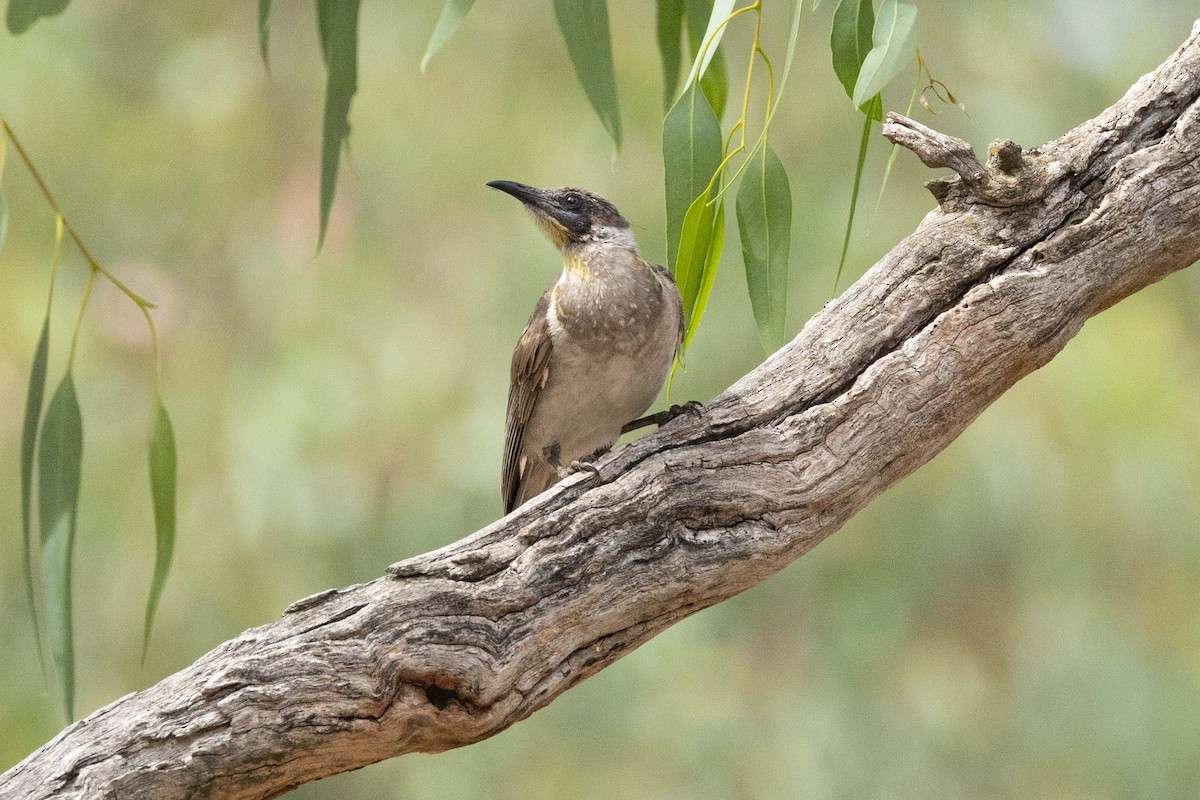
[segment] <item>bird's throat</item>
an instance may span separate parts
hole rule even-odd
[[[566,248],[563,252],[563,268],[565,275],[573,279],[589,283],[593,277],[593,271],[581,252],[574,248]]]

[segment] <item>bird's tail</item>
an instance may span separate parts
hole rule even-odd
[[[505,509],[506,514],[557,483],[559,478],[555,469],[540,459],[534,459],[521,479],[513,502]]]

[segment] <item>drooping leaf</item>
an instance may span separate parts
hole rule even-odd
[[[839,0],[833,15],[830,43],[834,70],[848,97],[853,98],[855,86],[863,63],[872,47],[872,35],[875,17],[871,0]]]
[[[853,101],[858,106],[864,105],[873,97],[881,92],[895,76],[901,72],[916,55],[917,29],[917,7],[907,0],[883,0],[873,30],[872,38],[873,46],[863,63],[853,90]]]
[[[733,9],[735,0],[714,0],[711,4],[711,10],[705,31],[700,40],[699,50],[688,76],[685,86],[695,81],[704,74],[710,63],[716,56],[719,50],[719,45],[727,26],[722,25]]]
[[[44,658],[42,654],[40,627],[37,614],[33,573],[32,528],[32,505],[33,471],[37,435],[43,402],[47,368],[49,341],[49,314],[47,313],[36,348],[28,386],[24,417],[21,454],[22,548],[25,586],[33,628],[44,673]]]
[[[788,178],[782,163],[767,143],[751,157],[751,163],[742,179],[736,201],[736,213],[752,308],[764,349],[770,354],[783,343],[786,318],[792,212],[792,203]]]
[[[156,554],[154,571],[145,612],[142,659],[145,659],[154,617],[171,563],[175,543],[176,525],[176,447],[172,424],[161,398],[156,398],[155,421],[149,448],[149,467],[156,536]]]
[[[45,594],[47,638],[63,687],[64,702],[68,719],[73,717],[74,685],[74,657],[71,604],[72,556],[78,507],[82,458],[82,422],[71,375],[69,371],[51,398],[42,424],[38,452],[38,495],[42,582]]]
[[[327,72],[327,81],[324,114],[321,165],[318,251],[322,247],[327,230],[330,211],[335,193],[341,149],[348,139],[350,128],[348,116],[352,99],[357,89],[357,41],[360,0],[317,0],[318,25],[322,50]]]
[[[269,70],[269,21],[272,4],[272,0],[259,0],[258,5],[258,36],[261,56],[265,67]]]
[[[683,303],[685,331],[683,349],[688,347],[697,329],[705,309],[723,245],[724,231],[724,200],[714,206],[710,201],[717,191],[715,185],[712,190],[702,193],[689,207],[682,223],[675,275]]]
[[[617,147],[621,145],[621,128],[617,89],[606,0],[554,0],[556,16],[579,80],[589,100]]]
[[[871,127],[874,121],[882,116],[882,99],[877,95],[870,99],[864,108],[864,120],[852,189],[851,200],[846,229],[835,281],[835,289],[840,280],[848,252],[859,191],[870,139]]]
[[[728,77],[725,57],[718,38],[710,47],[709,62],[700,79],[700,84],[718,120],[722,118],[727,104],[728,92]],[[690,51],[693,62],[698,57],[707,32],[714,6],[713,0],[687,0],[687,23]]]
[[[899,144],[893,143],[889,152],[872,215],[872,219],[877,215],[889,181],[889,177],[900,148]],[[904,116],[911,116],[913,106],[920,93],[922,82],[922,71],[918,69],[916,80]]]
[[[688,348],[698,328],[708,302],[723,248],[725,228],[725,206],[723,199],[718,202],[709,237],[699,282],[699,290],[686,321],[683,348]]]
[[[433,31],[424,54],[420,63],[420,69],[423,73],[431,59],[457,31],[462,21],[474,4],[475,0],[446,0],[445,4]]]
[[[685,348],[687,343],[686,331],[691,330],[691,319],[695,312],[700,294],[704,267],[710,247],[716,210],[708,202],[711,193],[705,192],[694,200],[687,210],[682,223],[678,248],[678,256],[674,274],[682,299],[685,329]]]
[[[710,182],[722,160],[722,136],[719,123],[705,95],[693,84],[688,87],[666,116],[663,128],[663,153],[665,180],[667,235],[667,266],[675,272],[680,233],[686,213],[696,198],[702,194]]]
[[[708,68],[700,79],[700,87],[708,99],[718,120],[723,117],[727,105],[728,95],[728,80],[726,62],[723,51],[717,50]]]
[[[24,32],[41,17],[58,15],[68,7],[70,0],[9,0],[6,17],[7,27],[12,34],[19,34]]]
[[[657,0],[656,13],[656,26],[657,40],[663,71],[663,88],[664,110],[669,110],[675,98],[681,64],[681,38],[684,9],[684,0]]]
[[[772,111],[778,104],[788,80],[793,61],[798,39],[798,34],[802,17],[803,5],[803,0],[796,0],[793,14],[793,18],[789,32],[788,46],[786,52],[783,70],[780,78]]]

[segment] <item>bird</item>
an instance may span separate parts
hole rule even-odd
[[[684,334],[681,294],[669,270],[643,260],[629,223],[607,199],[591,191],[570,187],[540,189],[512,181],[492,181],[486,185],[517,198],[561,254],[563,271],[537,302],[512,356],[501,477],[502,498],[506,514],[611,449],[623,432],[652,422],[661,423],[699,404],[689,403],[637,420],[656,399],[669,373]]]

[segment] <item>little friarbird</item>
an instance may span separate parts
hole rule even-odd
[[[570,467],[609,450],[627,426],[653,403],[668,375],[683,334],[682,302],[676,283],[667,269],[643,261],[628,222],[608,200],[594,193],[576,188],[539,189],[509,181],[494,181],[487,184],[520,200],[562,255],[562,272],[554,284],[541,296],[516,347],[511,364],[502,473],[502,492],[505,514],[550,487],[569,472]]]

